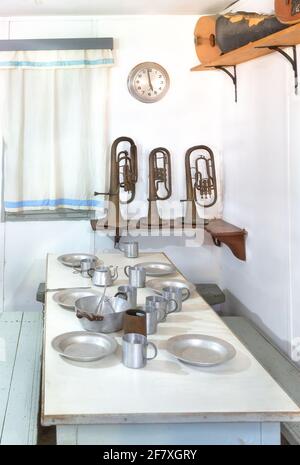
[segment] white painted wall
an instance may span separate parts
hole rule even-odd
[[[270,335],[283,350],[290,354],[292,341],[300,335],[300,319],[299,315],[300,293],[299,285],[300,271],[300,216],[299,211],[300,195],[299,182],[300,168],[299,149],[300,97],[294,95],[294,80],[290,65],[279,55],[275,54],[238,66],[238,104],[233,104],[231,82],[224,82],[223,124],[224,194],[224,218],[248,230],[246,263],[236,261],[225,248],[222,249],[221,268],[221,283],[227,291],[227,309],[229,313],[244,314]],[[251,1],[252,11],[256,6]]]
[[[294,84],[293,73],[289,64],[280,56],[276,54],[238,66],[238,105],[234,104],[231,99],[231,84],[224,81],[223,131],[224,183],[224,218],[248,230],[246,263],[235,261],[225,247],[222,251],[221,266],[221,282],[227,293],[227,313],[243,314],[251,319],[268,334],[286,353],[291,354],[291,346],[294,340],[300,336],[300,320],[299,315],[300,293],[299,287],[300,269],[300,226],[299,203],[300,199],[299,180],[300,169],[299,150],[300,97],[294,95]]]
[[[110,141],[124,134],[135,138],[139,151],[140,173],[138,197],[146,199],[148,153],[156,146],[166,146],[173,155],[174,199],[185,198],[184,155],[188,147],[197,144],[205,144],[211,146],[218,156],[220,149],[220,87],[222,82],[216,74],[192,73],[188,70],[197,63],[193,45],[193,30],[198,17],[194,16],[111,16],[101,17],[84,17],[0,18],[0,38],[21,39],[26,38],[81,37],[113,36],[115,40],[116,56],[116,65],[111,71],[111,85],[109,99]],[[111,247],[112,241],[99,234],[94,238],[87,221],[77,222],[62,222],[6,223],[5,228],[5,257],[4,310],[27,310],[41,307],[35,301],[35,294],[38,283],[45,280],[45,257],[47,252],[91,251],[95,248],[97,252]],[[184,243],[178,239],[150,240],[145,239],[140,243],[147,249],[165,250],[187,277],[195,282],[218,281],[218,259],[219,251],[207,238],[208,244],[202,247],[183,248]],[[153,105],[146,105],[134,100],[127,91],[127,76],[131,68],[139,62],[148,60],[157,61],[166,67],[171,77],[171,89],[163,100]]]

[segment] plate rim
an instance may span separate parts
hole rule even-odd
[[[117,350],[118,344],[117,340],[113,337],[107,334],[94,332],[82,331],[73,331],[69,332],[63,333],[54,337],[51,341],[51,345],[54,350],[61,356],[70,360],[81,362],[86,362],[99,360],[107,357],[112,354]],[[90,337],[95,336],[104,339],[109,340],[112,344],[112,348],[110,352],[105,355],[101,357],[87,357],[79,359],[71,356],[65,355],[58,347],[56,342],[64,336],[73,336],[71,335],[85,336]]]
[[[86,291],[84,289],[78,288],[74,288],[69,290],[64,290],[56,291],[53,295],[52,297],[53,301],[63,308],[68,309],[75,309],[75,305],[70,305],[62,304],[62,303],[58,301],[58,299],[57,295],[59,294],[72,293],[77,291],[81,292],[85,292],[91,293],[91,296],[97,295],[101,295],[100,293],[93,289],[86,289]]]
[[[141,262],[136,264],[136,266],[140,266],[146,268],[147,265],[165,265],[170,268],[171,271],[166,271],[161,273],[164,273],[159,275],[159,274],[151,272],[152,271],[148,272],[147,271],[146,269],[146,275],[155,277],[158,276],[166,276],[172,274],[173,274],[177,271],[175,265],[172,264],[167,262],[151,261],[147,262]]]
[[[150,280],[146,282],[146,287],[148,287],[154,291],[156,292],[160,292],[159,290],[154,288],[155,287],[151,287],[151,281],[157,280],[157,282],[163,283],[163,281],[167,281],[180,282],[184,284],[186,283],[187,285],[186,287],[192,292],[196,291],[196,286],[192,283],[191,282],[184,279],[172,279],[172,278],[168,280],[162,280],[158,278],[156,280],[155,278]]]
[[[186,333],[184,334],[173,336],[167,340],[166,348],[167,352],[174,356],[177,359],[189,365],[201,367],[206,367],[217,366],[225,363],[233,359],[237,355],[237,351],[233,345],[227,341],[223,339],[218,337],[205,334]],[[225,359],[219,362],[192,362],[184,358],[180,357],[173,352],[170,347],[174,339],[183,338],[185,339],[189,337],[200,338],[208,340],[212,340],[212,341],[221,343],[226,346],[227,350],[228,350],[228,354]]]
[[[103,260],[102,260],[97,256],[94,254],[84,253],[77,252],[73,253],[69,253],[63,254],[57,257],[57,260],[63,265],[69,267],[75,267],[75,265],[70,264],[63,261],[63,257],[67,256],[71,256],[82,255],[86,257],[87,258],[96,258],[98,261],[99,262],[103,263]]]

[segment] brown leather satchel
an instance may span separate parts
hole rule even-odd
[[[300,0],[275,0],[275,13],[279,21],[285,24],[294,24],[298,22],[300,22]]]

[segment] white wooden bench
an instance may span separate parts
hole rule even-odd
[[[294,401],[296,404],[300,405],[300,370],[282,353],[248,320],[243,317],[223,317],[223,320],[233,332],[251,352],[254,356]],[[294,445],[300,445],[300,423],[282,423],[281,428],[282,434],[289,444]]]
[[[42,314],[38,312],[5,312],[0,315],[0,445],[9,445],[37,444],[41,363],[42,329]]]

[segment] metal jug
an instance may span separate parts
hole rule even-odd
[[[89,274],[92,278],[92,282],[94,286],[98,286],[103,287],[108,286],[112,286],[114,282],[118,277],[118,271],[117,266],[115,267],[111,265],[112,266],[104,266],[96,267],[96,269],[89,272]]]

